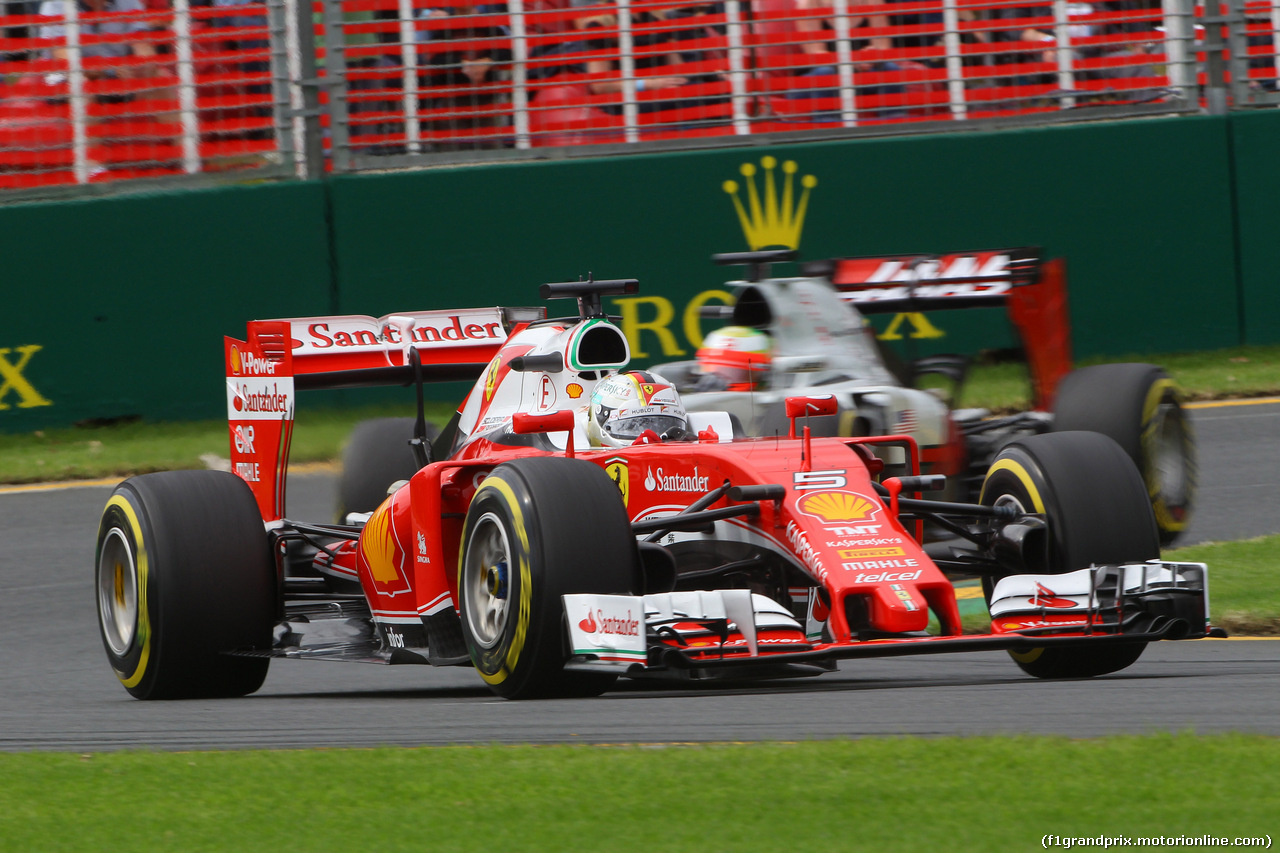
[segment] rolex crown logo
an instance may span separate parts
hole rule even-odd
[[[722,187],[731,197],[745,236],[751,250],[755,251],[767,248],[798,248],[810,193],[817,183],[815,175],[805,175],[800,180],[801,190],[797,201],[795,184],[798,167],[795,161],[782,162],[783,182],[780,198],[775,171],[779,161],[774,156],[763,156],[760,162],[763,169],[763,190],[756,184],[757,167],[752,163],[743,163],[740,168],[747,197],[745,205],[739,193],[740,188],[737,181],[727,180]]]

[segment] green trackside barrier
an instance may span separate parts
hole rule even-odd
[[[709,255],[765,244],[797,245],[805,258],[902,252],[936,252],[1041,244],[1047,255],[1067,257],[1076,355],[1229,346],[1240,342],[1228,142],[1224,119],[1199,117],[806,144],[343,177],[331,181],[342,310],[381,314],[408,306],[427,308],[476,303],[528,303],[536,298],[535,284],[593,274],[598,278],[635,277],[641,281],[641,296],[611,300],[638,356],[645,361],[692,357],[703,332],[696,308],[724,298],[724,282],[738,271],[712,266]],[[1000,347],[1012,343],[1002,310],[893,316],[878,321],[880,332],[921,353]]]
[[[1234,112],[1229,117],[1233,150],[1238,217],[1237,223],[1240,261],[1242,342],[1250,344],[1275,344],[1280,340],[1280,189],[1280,111]],[[1196,182],[1189,188],[1195,193],[1202,184]]]
[[[1067,257],[1076,355],[1207,348],[1276,340],[1277,297],[1270,280],[1280,167],[1267,155],[1267,136],[1280,113],[1096,123],[1050,128],[826,142],[346,176],[319,182],[231,187],[190,192],[0,207],[0,290],[6,298],[0,326],[0,432],[133,415],[156,419],[218,417],[225,411],[220,340],[254,318],[537,303],[536,284],[584,277],[641,279],[640,295],[610,300],[641,364],[693,356],[704,330],[697,307],[729,298],[723,283],[739,271],[710,264],[709,255],[770,244],[797,246],[804,258],[1043,245],[1046,255]],[[983,310],[878,319],[880,334],[920,354],[1011,345],[1003,311]]]
[[[244,335],[245,321],[254,317],[329,312],[332,282],[324,187],[298,182],[71,202],[18,205],[0,208],[0,287],[5,303],[0,319],[0,431],[9,432],[135,415],[158,419],[212,418],[226,413],[222,334]]]

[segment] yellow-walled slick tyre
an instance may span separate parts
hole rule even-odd
[[[492,691],[512,699],[572,695],[598,695],[617,681],[615,675],[564,671],[569,651],[561,595],[573,593],[632,594],[639,591],[638,554],[629,521],[617,487],[599,467],[587,461],[557,457],[518,459],[500,465],[483,481],[467,511],[461,545],[458,590],[463,634],[472,662]]]
[[[1059,386],[1054,408],[1054,431],[1091,430],[1109,436],[1121,446],[1137,466],[1143,478],[1159,530],[1161,545],[1170,545],[1186,527],[1192,515],[1197,475],[1194,436],[1175,384],[1162,368],[1148,364],[1127,363],[1090,366],[1069,373]]]
[[[991,505],[1014,505],[1024,512],[1045,514],[1049,527],[1047,566],[1035,570],[1055,574],[1070,572],[1096,564],[1139,562],[1160,557],[1158,533],[1142,479],[1124,450],[1111,439],[1097,432],[1055,432],[1016,440],[1001,450],[989,469],[981,491],[980,503]],[[1050,647],[1036,648],[1027,653],[1010,653],[1019,667],[1032,676],[1043,678],[1089,677],[1118,671],[1136,662],[1145,647],[1143,642],[1116,645],[1068,648]],[[983,584],[990,604],[991,581]]]
[[[96,548],[96,596],[101,634],[110,664],[128,693],[140,699],[242,696],[256,691],[265,679],[269,661],[265,658],[232,657],[224,653],[239,649],[269,649],[277,608],[276,572],[262,520],[250,488],[235,475],[214,471],[179,471],[144,475],[124,481],[110,496],[101,519]]]

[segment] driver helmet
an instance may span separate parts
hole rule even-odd
[[[662,438],[681,438],[690,430],[687,413],[674,386],[661,376],[647,371],[628,371],[607,377],[598,383],[592,396],[587,427],[588,438],[593,446],[620,447],[630,445],[649,429]]]
[[[728,391],[750,391],[762,386],[767,379],[771,366],[771,341],[768,335],[758,329],[742,326],[729,326],[717,330],[707,335],[697,353],[697,360],[701,373],[716,376],[726,384]]]

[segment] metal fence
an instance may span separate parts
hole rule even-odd
[[[1275,105],[1280,67],[1280,0],[1233,0],[1206,8],[1182,0],[906,0],[732,0],[692,4],[685,0],[522,0],[471,5],[476,0],[269,0],[265,3],[194,5],[191,0],[0,0],[0,187],[2,200],[53,187],[84,188],[125,179],[220,180],[229,173],[272,176],[469,161],[728,144],[765,133],[789,138],[907,132],[1158,113],[1213,111]]]

